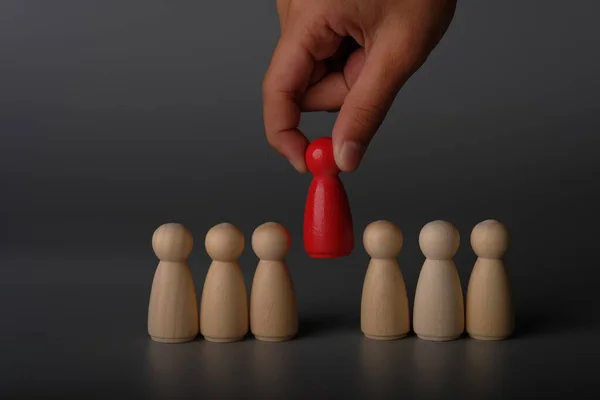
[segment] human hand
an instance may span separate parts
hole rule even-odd
[[[269,144],[286,157],[299,172],[307,172],[304,156],[309,141],[298,128],[301,112],[322,111],[339,111],[332,134],[336,164],[343,171],[350,172],[357,168],[368,145],[381,124],[401,87],[422,65],[445,33],[454,15],[457,0],[277,0],[281,34],[263,83],[263,112],[266,134]]]

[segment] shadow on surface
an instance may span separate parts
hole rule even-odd
[[[329,315],[320,315],[304,317],[300,317],[298,338],[324,336],[332,332],[341,330],[352,329],[358,330],[360,333],[360,316],[356,315],[346,315],[333,314]]]

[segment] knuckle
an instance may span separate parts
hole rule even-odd
[[[268,145],[276,149],[279,149],[281,145],[281,139],[282,139],[281,135],[280,124],[277,120],[266,118],[264,122],[265,131],[265,135]]]
[[[271,129],[266,129],[265,133],[267,142],[271,147],[276,148],[277,148],[278,144],[277,135],[278,137],[277,132]]]
[[[361,126],[362,128],[367,129],[377,124],[382,118],[384,112],[380,106],[371,104],[362,104],[354,106],[351,115],[355,123]]]

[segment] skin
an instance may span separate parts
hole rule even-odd
[[[269,144],[289,160],[299,172],[307,172],[304,156],[309,141],[298,128],[301,113],[321,111],[339,112],[332,133],[336,164],[342,171],[351,172],[357,168],[368,146],[384,119],[398,92],[407,81],[423,64],[446,32],[455,12],[456,0],[277,0],[281,34],[263,82],[263,113],[266,135]]]

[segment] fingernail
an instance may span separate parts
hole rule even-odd
[[[366,150],[365,146],[358,142],[354,141],[344,141],[341,146],[339,152],[339,158],[338,162],[340,163],[339,168],[344,171],[351,171],[355,169],[359,164]]]

